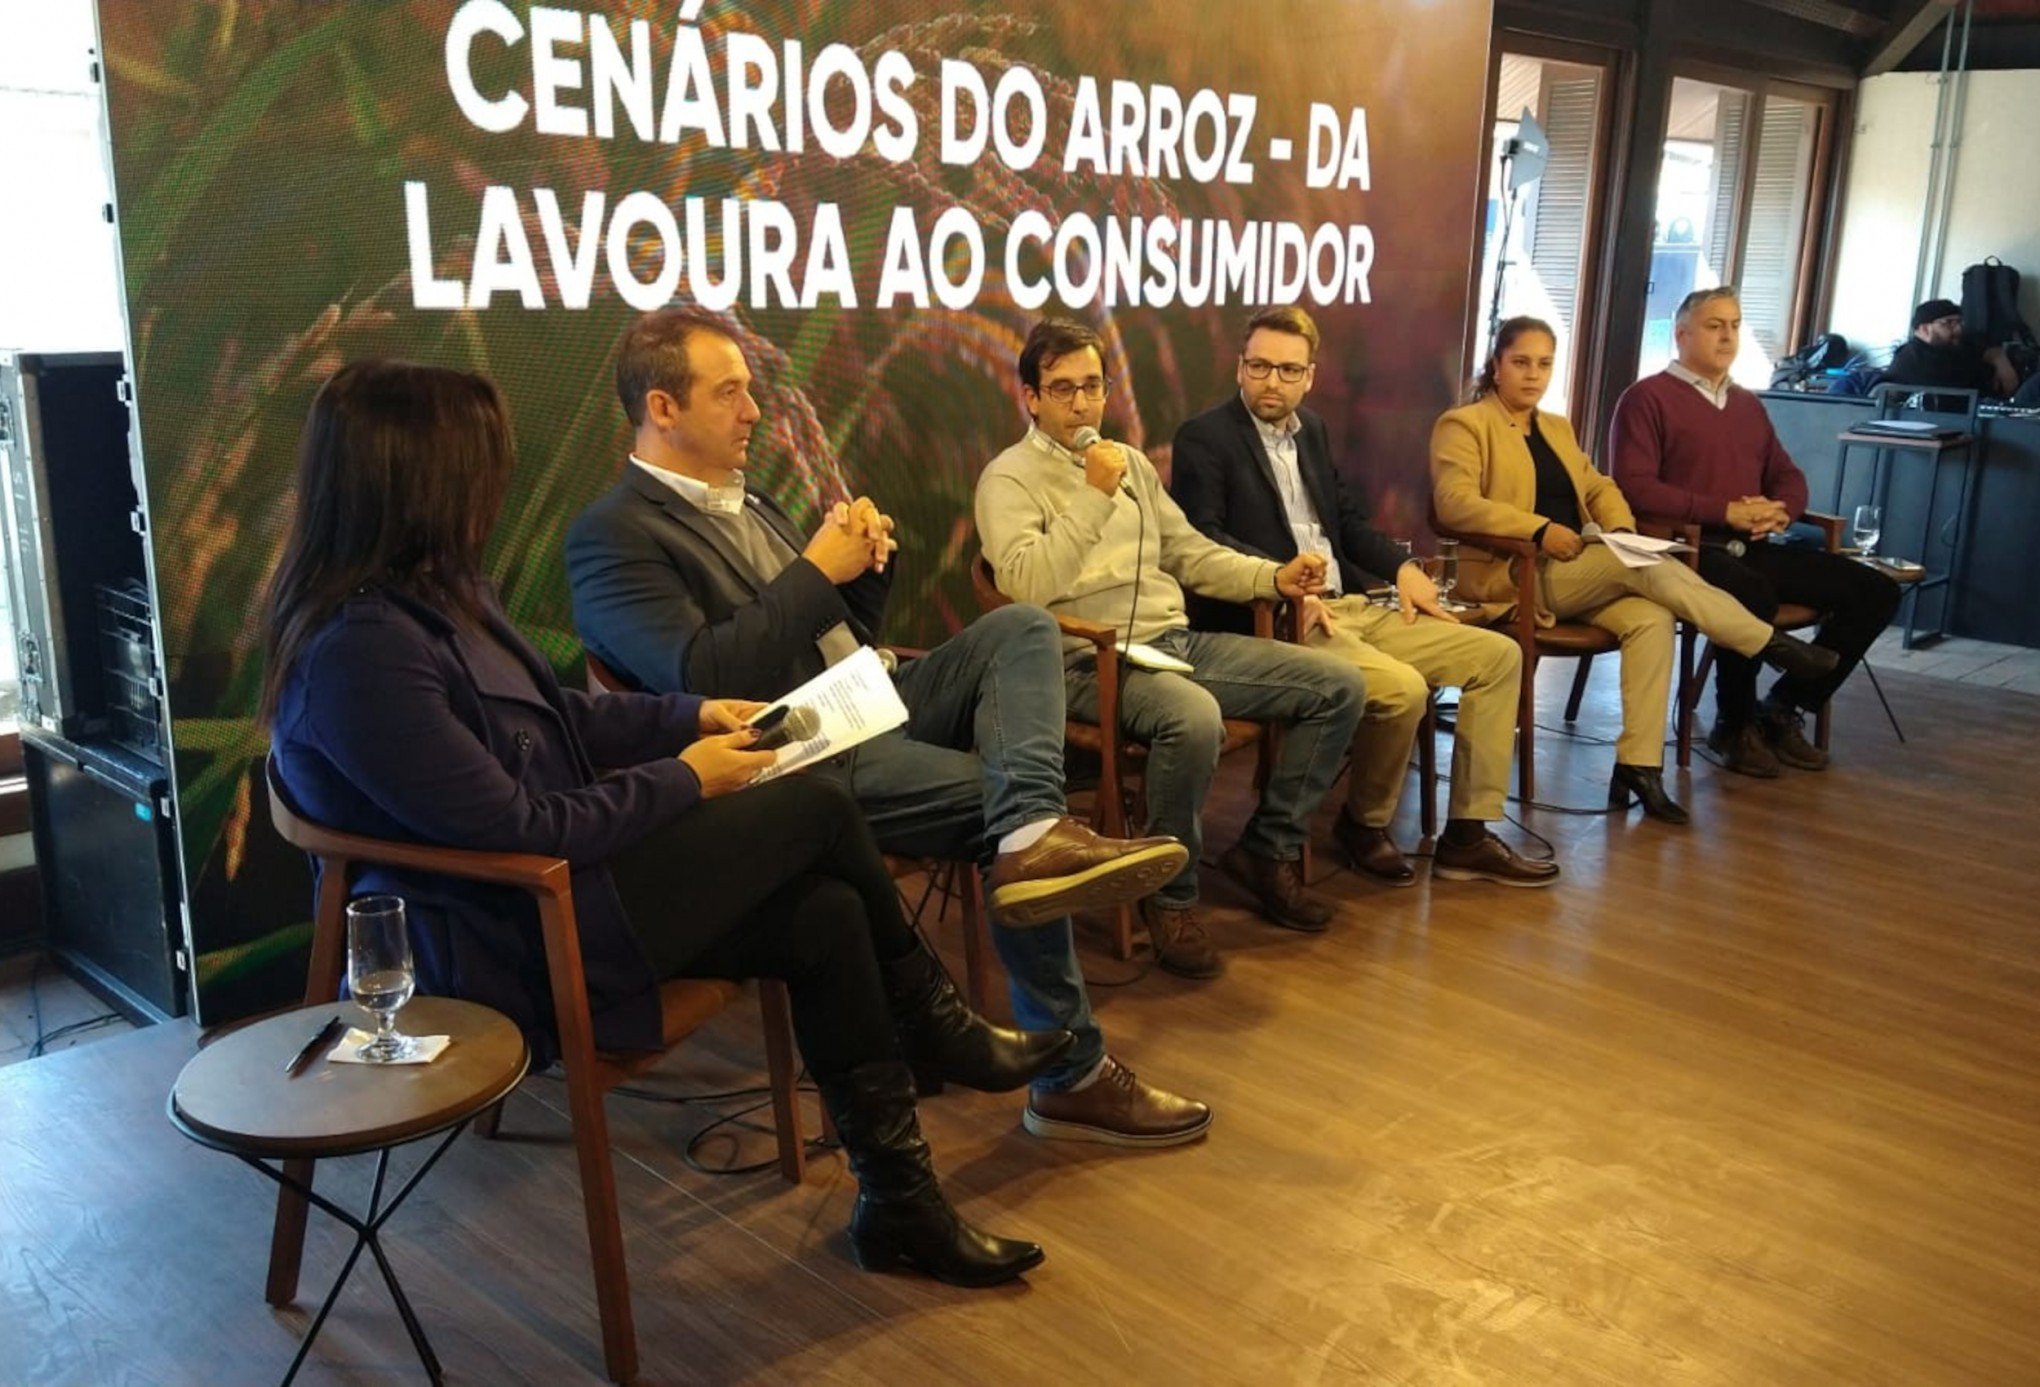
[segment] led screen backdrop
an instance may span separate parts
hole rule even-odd
[[[313,388],[344,359],[381,353],[481,369],[501,381],[512,403],[522,461],[492,555],[508,610],[565,670],[578,662],[559,550],[564,525],[622,466],[628,438],[610,383],[612,342],[633,312],[675,300],[727,313],[762,381],[752,477],[805,515],[846,489],[871,492],[902,524],[891,637],[927,643],[969,620],[970,494],[979,467],[1025,428],[1012,361],[1030,322],[1051,308],[1083,315],[1107,335],[1111,429],[1163,461],[1176,423],[1230,391],[1238,328],[1255,305],[1302,301],[1326,335],[1313,397],[1390,530],[1412,534],[1423,516],[1425,437],[1454,392],[1469,278],[1490,6],[1441,0],[1040,0],[1029,7],[922,0],[705,0],[583,8],[498,4],[104,1],[101,11],[119,210],[202,1009],[208,1020],[280,1001],[299,987],[310,895],[304,869],[269,832],[259,776],[257,597],[287,527],[294,439]]]

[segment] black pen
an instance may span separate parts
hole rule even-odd
[[[336,1014],[327,1021],[286,1066],[285,1072],[287,1077],[297,1077],[327,1045],[339,1036],[345,1024],[341,1016]]]

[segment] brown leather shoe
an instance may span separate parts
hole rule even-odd
[[[1759,723],[1767,744],[1780,764],[1802,770],[1821,771],[1829,767],[1830,755],[1806,739],[1801,722],[1802,715],[1796,708],[1782,707],[1767,703],[1761,709]]]
[[[1397,887],[1414,886],[1416,879],[1415,869],[1397,846],[1386,829],[1366,826],[1342,810],[1333,824],[1332,834],[1345,859],[1352,868]]]
[[[1765,738],[1762,729],[1754,722],[1730,729],[1717,721],[1707,737],[1707,748],[1721,758],[1721,763],[1730,771],[1756,778],[1769,779],[1777,778],[1781,773],[1778,759]]]
[[[1218,865],[1228,876],[1251,892],[1260,902],[1263,914],[1273,922],[1287,928],[1310,933],[1324,932],[1332,915],[1331,908],[1305,891],[1299,862],[1271,860],[1250,852],[1237,844],[1221,857]]]
[[[1178,874],[1187,860],[1187,849],[1172,837],[1113,839],[1100,836],[1079,820],[1065,816],[1029,848],[997,855],[987,876],[993,910],[1000,922],[1010,926],[1038,925],[1078,910],[1103,908],[1147,897]]]
[[[1022,1120],[1028,1132],[1042,1138],[1090,1141],[1129,1147],[1163,1147],[1195,1141],[1209,1129],[1212,1116],[1208,1106],[1143,1083],[1130,1070],[1108,1054],[1097,1077],[1081,1090],[1050,1092],[1032,1089]]]
[[[1449,880],[1483,880],[1514,887],[1546,887],[1559,880],[1560,870],[1556,862],[1528,859],[1518,854],[1492,832],[1487,832],[1478,842],[1458,846],[1440,839],[1433,854],[1433,876]]]
[[[1224,971],[1224,966],[1194,908],[1166,908],[1151,899],[1143,903],[1143,915],[1159,965],[1166,971],[1179,976],[1199,980],[1217,977]]]

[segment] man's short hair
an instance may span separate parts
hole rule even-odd
[[[1728,299],[1741,308],[1738,291],[1729,285],[1692,291],[1682,300],[1675,314],[1675,322],[1680,325],[1687,325],[1701,306],[1716,299]]]
[[[1250,318],[1241,337],[1241,352],[1257,330],[1267,329],[1301,337],[1306,341],[1310,360],[1314,362],[1320,343],[1319,330],[1310,315],[1301,306],[1285,305],[1263,308]]]
[[[673,396],[683,407],[687,404],[693,381],[688,345],[695,333],[705,332],[734,341],[728,329],[708,314],[678,307],[659,310],[639,317],[626,329],[618,348],[615,372],[617,394],[633,428],[645,423],[645,397],[650,390],[659,389]]]
[[[1097,351],[1102,362],[1104,355],[1103,338],[1088,325],[1070,319],[1048,318],[1040,321],[1031,329],[1018,357],[1018,374],[1023,386],[1038,392],[1042,367],[1087,347]]]

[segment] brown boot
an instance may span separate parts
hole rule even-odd
[[[1012,926],[1038,925],[1079,910],[1100,909],[1145,898],[1175,877],[1188,859],[1187,849],[1173,837],[1123,839],[1104,838],[1079,820],[1065,816],[1031,846],[1016,852],[999,853],[987,875],[992,908],[1000,923]]]
[[[1223,973],[1223,964],[1193,908],[1168,908],[1151,899],[1143,903],[1143,914],[1159,964],[1165,971],[1191,979],[1213,979]]]
[[[1264,915],[1278,925],[1303,932],[1318,933],[1326,929],[1332,914],[1331,908],[1305,891],[1299,862],[1266,859],[1236,844],[1221,857],[1219,864],[1222,871],[1253,894],[1261,904]]]
[[[1094,1080],[1078,1091],[1031,1091],[1022,1121],[1031,1134],[1048,1139],[1084,1140],[1129,1147],[1164,1147],[1192,1141],[1204,1135],[1211,1123],[1210,1107],[1140,1082],[1133,1072],[1108,1055]]]
[[[1413,886],[1416,881],[1416,872],[1406,856],[1400,851],[1387,829],[1367,826],[1342,810],[1333,825],[1333,838],[1351,867],[1392,885],[1400,887]]]

